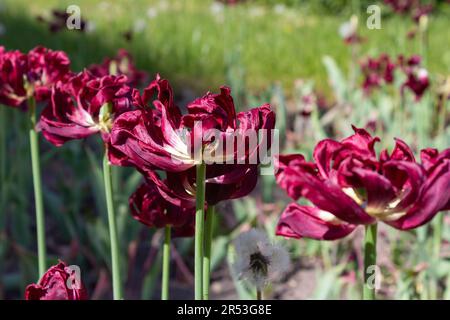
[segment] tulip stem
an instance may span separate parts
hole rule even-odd
[[[433,222],[434,231],[433,232],[433,249],[434,259],[439,262],[440,256],[441,247],[442,239],[442,227],[444,223],[444,213],[439,213],[437,217]]]
[[[204,248],[203,263],[203,300],[208,300],[209,298],[210,275],[211,257],[211,249],[212,245],[213,229],[214,219],[215,213],[214,206],[208,206],[206,215],[205,230]]]
[[[205,192],[205,185],[206,165],[203,163],[196,166],[196,210],[195,233],[195,300],[202,300],[203,294],[203,284],[202,286],[203,274],[202,268],[203,264],[203,244],[204,222],[204,214]]]
[[[375,300],[376,280],[377,271],[376,264],[376,256],[377,234],[377,224],[365,225],[364,251],[364,275],[363,298],[365,300]]]
[[[0,186],[1,190],[0,197],[0,235],[3,231],[3,229],[6,218],[6,203],[5,205],[6,199],[6,158],[7,148],[6,127],[5,129],[6,123],[5,118],[7,114],[6,111],[6,106],[0,105],[0,165]]]
[[[39,138],[36,129],[36,102],[33,96],[28,101],[29,115],[30,123],[29,134],[31,155],[34,193],[35,203],[36,223],[38,258],[38,266],[39,278],[46,272],[46,249],[45,226],[45,220],[43,204],[42,189],[40,166],[39,143]]]
[[[165,226],[165,236],[163,248],[163,252],[162,273],[162,288],[161,299],[164,300],[169,300],[169,288],[170,266],[170,261],[171,239],[171,227],[172,226],[169,225]]]
[[[120,300],[124,298],[122,288],[120,268],[119,249],[118,240],[116,220],[114,206],[112,183],[111,174],[111,167],[108,158],[107,150],[105,147],[105,153],[103,161],[103,167],[104,183],[108,217],[109,230],[111,251],[111,259],[112,267],[111,265],[112,274],[113,294],[114,300]]]
[[[256,292],[256,300],[262,300],[262,291],[259,289],[257,289]]]

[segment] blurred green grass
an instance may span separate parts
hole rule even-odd
[[[213,90],[226,81],[226,69],[230,64],[242,66],[247,87],[254,92],[265,88],[271,83],[280,81],[286,88],[292,88],[293,81],[298,78],[312,78],[318,88],[327,91],[326,72],[320,58],[325,55],[332,56],[338,64],[347,68],[350,60],[350,51],[338,34],[339,25],[349,18],[349,9],[335,15],[329,13],[319,14],[303,6],[281,7],[248,3],[244,5],[224,7],[211,0],[174,0],[170,1],[148,0],[121,1],[55,0],[3,0],[3,9],[0,13],[0,18],[7,31],[0,38],[0,43],[7,47],[27,50],[39,44],[67,51],[73,62],[73,68],[79,70],[88,65],[101,61],[103,57],[114,55],[118,48],[124,47],[134,54],[139,67],[153,74],[159,72],[173,81],[176,87],[188,87],[198,92]],[[383,52],[391,54],[405,54],[420,53],[419,39],[407,40],[405,35],[414,25],[408,18],[392,16],[385,17],[389,10],[383,6],[382,30],[368,30],[365,26],[366,15],[364,11],[360,15],[361,35],[366,38],[360,51],[374,55]],[[449,9],[432,17],[429,28],[429,48],[428,67],[432,73],[445,74],[450,71],[450,52],[445,44],[450,42],[450,29]],[[46,24],[37,21],[36,15],[48,16],[51,9],[63,9],[72,4],[80,6],[82,18],[95,25],[94,30],[86,34],[65,30],[56,34],[49,33]],[[129,30],[133,30],[133,41],[127,42],[122,35]]]

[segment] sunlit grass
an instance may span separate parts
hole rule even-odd
[[[205,0],[185,1],[149,1],[135,0],[131,2],[103,1],[5,0],[5,10],[1,13],[7,32],[0,41],[8,47],[26,50],[38,44],[66,50],[74,61],[74,66],[78,69],[100,60],[103,56],[112,54],[120,47],[125,47],[135,55],[138,65],[152,73],[160,72],[179,85],[183,84],[198,90],[217,87],[225,81],[226,68],[229,63],[243,67],[247,84],[252,89],[260,89],[275,81],[281,81],[289,88],[296,78],[314,78],[319,88],[326,88],[326,74],[321,61],[323,55],[332,55],[344,67],[349,59],[349,48],[344,45],[338,34],[338,27],[348,16],[311,15],[301,8],[287,8],[281,12],[265,6],[246,6],[224,7]],[[361,49],[362,52],[400,54],[419,53],[418,39],[399,41],[399,34],[407,32],[413,25],[408,19],[388,18],[382,20],[382,30],[367,30],[363,20],[361,31],[366,40]],[[64,8],[70,4],[80,5],[82,17],[95,24],[95,30],[88,34],[76,34],[68,31],[55,34],[48,33],[45,25],[36,21],[36,15],[48,15],[51,8]],[[431,20],[430,29],[430,49],[429,66],[432,72],[444,73],[450,69],[450,53],[443,44],[450,42],[449,20],[442,14]],[[128,44],[121,35],[128,30],[134,30],[134,39]]]

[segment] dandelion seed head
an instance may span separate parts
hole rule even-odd
[[[282,246],[271,243],[266,234],[262,230],[252,229],[239,235],[235,242],[236,258],[233,270],[239,279],[247,282],[260,290],[272,282],[281,278],[287,271],[289,267],[290,261],[288,253]]]

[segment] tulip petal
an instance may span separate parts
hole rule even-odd
[[[299,239],[305,237],[320,240],[334,240],[342,238],[348,235],[354,230],[356,226],[334,219],[331,222],[328,218],[334,216],[327,212],[323,212],[319,209],[314,207],[302,206],[296,203],[291,203],[284,211],[278,223],[276,230],[276,235]],[[322,218],[326,216],[326,220]]]
[[[290,196],[294,199],[298,199],[301,195],[306,198],[319,208],[323,210],[331,213],[340,219],[349,223],[356,224],[370,224],[375,220],[365,212],[355,201],[342,191],[339,186],[328,180],[322,181],[316,177],[304,171],[299,172],[290,168],[285,169],[286,177],[282,183]]]
[[[367,200],[367,206],[373,208],[384,208],[391,201],[396,197],[395,191],[391,183],[388,179],[374,171],[369,170],[360,168],[355,168],[354,171],[358,177],[366,192]]]
[[[423,186],[419,197],[412,207],[408,210],[404,216],[397,220],[389,223],[392,226],[398,229],[405,230],[416,228],[430,221],[438,212],[447,208],[450,201],[450,160],[446,159],[435,169],[432,175],[426,181]]]
[[[331,163],[335,152],[343,146],[339,143],[331,139],[324,139],[318,143],[314,150],[313,155],[314,160],[316,161],[317,167],[321,175],[324,179],[328,178],[332,163]]]

